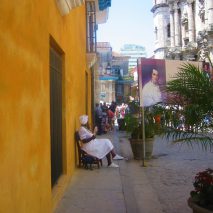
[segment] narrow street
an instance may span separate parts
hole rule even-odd
[[[197,172],[205,169],[211,166],[213,162],[213,153],[205,152],[198,148],[192,149],[186,146],[173,146],[163,142],[160,138],[156,138],[153,153],[153,158],[146,162],[146,167],[142,167],[142,162],[134,160],[128,138],[125,132],[115,130],[107,135],[103,135],[100,137],[106,137],[112,140],[118,153],[129,159],[118,161],[120,168],[107,168],[105,159],[102,169],[98,169],[94,168],[92,171],[83,169],[77,169],[72,180],[70,185],[55,213],[64,213],[68,212],[83,213],[87,212],[94,213],[98,212],[123,213],[172,213],[190,213],[191,211],[187,204],[187,200],[192,189],[193,178]]]
[[[0,46],[1,56],[0,95],[1,99],[0,108],[0,134],[1,182],[0,213],[160,213],[191,213],[195,204],[209,210],[212,205],[212,179],[213,152],[204,152],[200,147],[172,146],[155,135],[167,129],[176,131],[187,140],[201,140],[213,147],[213,4],[213,0],[149,0],[145,1],[133,0],[46,0],[39,2],[35,0],[26,0],[16,1],[0,0]],[[82,161],[99,163],[100,158],[107,156],[108,160],[103,158],[103,166],[89,170],[77,166],[80,147],[75,142],[85,142],[84,151],[99,159],[83,156]],[[195,176],[199,171],[202,179],[207,172],[208,181],[204,180],[204,193],[200,193],[202,187],[195,187],[196,192],[191,194],[192,204],[189,208],[187,201],[194,186]],[[136,156],[137,151],[146,153],[146,163]],[[88,124],[95,129],[94,135],[82,127]],[[101,138],[110,138],[112,144],[107,140],[93,140],[96,134]],[[88,118],[87,123],[80,121],[81,116]],[[129,136],[125,131],[132,135],[130,145]],[[109,151],[114,158],[111,163]],[[195,201],[194,197],[199,197],[200,202]],[[206,134],[212,134],[206,141]],[[81,126],[82,132],[76,135]],[[116,128],[112,131],[116,119]],[[142,141],[146,146],[142,148]],[[197,132],[202,135],[193,134]]]

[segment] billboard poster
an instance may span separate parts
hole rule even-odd
[[[198,62],[188,61],[173,60],[155,59],[139,58],[137,67],[138,69],[138,80],[140,100],[140,106],[151,106],[158,103],[159,102],[165,102],[167,97],[167,95],[164,91],[165,86],[167,82],[171,80],[175,77],[179,70],[184,64],[189,63],[201,68],[202,68],[202,70],[208,74],[210,73],[209,69],[209,65],[208,63],[204,63],[202,64]]]
[[[139,65],[138,73],[140,98],[140,105],[145,107],[154,105],[160,102],[162,102],[166,98],[163,89],[166,83],[166,81],[165,60],[159,59],[149,59],[141,58]]]

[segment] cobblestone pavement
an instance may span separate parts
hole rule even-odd
[[[191,190],[193,189],[193,182],[195,174],[207,168],[213,168],[213,154],[209,151],[204,151],[199,147],[192,147],[185,145],[172,145],[167,143],[163,141],[159,138],[156,138],[154,145],[153,158],[147,163],[147,167],[143,169],[147,177],[161,204],[162,211],[166,213],[188,213],[193,211],[187,206],[187,199]]]

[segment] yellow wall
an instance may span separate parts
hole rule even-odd
[[[85,7],[83,6],[73,9],[68,16],[62,17],[57,8],[54,0],[45,0],[41,1],[31,0],[19,0],[13,1],[1,0],[0,7],[0,89],[0,181],[0,212],[32,213],[36,212],[52,212],[52,208],[57,204],[57,199],[55,199],[51,188],[50,139],[50,123],[49,58],[49,45],[51,35],[64,52],[63,89],[63,136],[64,154],[63,159],[65,178],[63,184],[65,186],[73,173],[75,168],[74,130],[78,127],[78,116],[85,112],[85,89],[84,81],[85,83],[86,60],[85,49],[86,43],[85,28]]]

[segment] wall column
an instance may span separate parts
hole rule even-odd
[[[174,23],[174,11],[171,7],[170,9],[170,32],[171,36],[170,34],[171,43],[171,47],[174,47],[175,45],[175,38]]]
[[[184,40],[186,36],[186,34],[185,23],[183,21],[184,17],[185,17],[183,8],[182,7],[181,14],[181,43],[183,48],[185,45],[185,40]]]
[[[194,17],[193,10],[192,6],[193,0],[189,0],[187,1],[188,5],[188,24],[189,38],[189,42],[195,42],[195,28]]]
[[[174,10],[174,19],[175,35],[175,46],[179,47],[180,45],[180,24],[179,20],[178,7],[177,3],[175,3]]]

